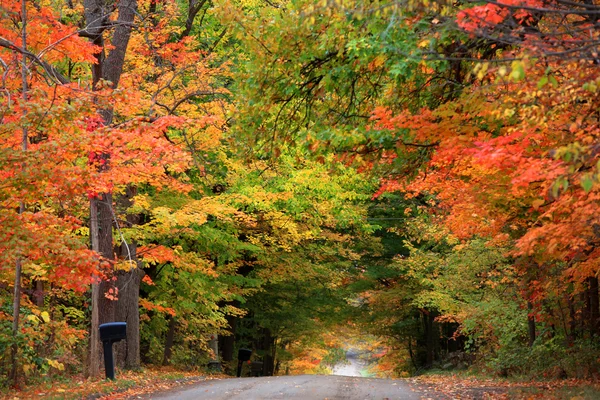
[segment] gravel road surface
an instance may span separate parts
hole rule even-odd
[[[377,399],[381,400],[404,399],[414,399],[429,398],[425,393],[420,393],[417,387],[413,387],[406,381],[342,376],[299,375],[301,376],[286,376],[251,378],[243,378],[212,380],[174,391],[151,395],[150,399],[195,400],[228,400],[281,399],[290,400],[294,399],[303,400],[323,399],[330,400],[355,400]]]

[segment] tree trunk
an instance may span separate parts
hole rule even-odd
[[[265,328],[263,330],[263,346],[264,351],[263,366],[263,376],[273,376],[274,372],[275,359],[274,352],[274,340],[269,329]]]
[[[434,323],[434,315],[430,312],[424,312],[423,314],[425,326],[426,348],[426,362],[425,366],[428,368],[431,368],[435,359],[435,346]]]
[[[408,342],[408,346],[409,354],[411,361],[412,364],[416,371],[418,368],[418,367],[413,350],[412,345],[412,338],[409,337]]]
[[[165,343],[163,360],[162,364],[166,366],[170,364],[170,362],[172,355],[172,350],[174,342],[174,338],[176,323],[175,317],[171,316],[169,320],[169,324],[166,338]]]
[[[98,220],[98,251],[105,261],[114,263],[115,255],[113,245],[113,208],[112,195],[105,193],[100,196],[96,203]],[[99,290],[97,301],[98,305],[99,324],[115,322],[115,317],[116,301],[110,297],[112,293],[116,298],[115,287],[115,282],[110,279],[100,281]]]
[[[99,331],[99,325],[111,322],[115,322],[115,317],[116,301],[108,297],[111,294],[116,297],[114,282],[109,279],[105,279],[92,284],[92,313],[90,331],[90,346],[88,372],[90,376],[95,376],[99,374],[100,368],[103,358],[103,350],[100,344]],[[92,250],[96,251],[105,261],[114,262],[114,252],[112,244],[113,211],[112,206],[112,196],[109,194],[103,194],[98,198],[93,198],[90,202],[90,234],[92,245]]]
[[[39,307],[43,307],[44,305],[44,301],[45,297],[44,292],[44,286],[43,281],[39,280],[34,280],[33,283],[33,301],[35,305]]]
[[[13,385],[17,385],[18,373],[18,344],[17,339],[19,327],[21,291],[22,265],[22,260],[19,256],[15,263],[15,277],[14,282],[13,305],[12,337],[11,356],[12,366],[9,378]],[[21,22],[22,26],[21,30],[22,48],[27,51],[27,17],[26,0],[21,0]],[[21,70],[22,100],[26,103],[28,90],[27,73],[27,59],[24,53],[22,59]],[[28,148],[28,130],[26,125],[23,124],[21,140],[21,146],[24,153]],[[22,200],[19,205],[19,215],[23,214],[25,210],[25,205]],[[27,110],[24,107],[23,116],[26,116]]]
[[[221,350],[221,358],[228,373],[232,373],[233,371],[231,363],[232,363],[234,356],[235,337],[237,322],[238,318],[231,316],[225,316],[229,326],[230,335],[219,335],[219,347]]]
[[[140,356],[140,329],[139,306],[139,291],[141,280],[144,275],[142,268],[136,267],[129,271],[120,271],[117,275],[117,287],[119,288],[117,306],[115,312],[115,321],[126,322],[127,326],[127,335],[126,339],[117,343],[115,347],[116,353],[115,360],[117,365],[122,368],[131,369],[137,369],[141,367]],[[129,244],[129,248],[134,247],[134,244]]]
[[[91,296],[91,321],[90,328],[89,351],[87,363],[87,375],[93,377],[99,375],[100,371],[100,354],[101,348],[98,328],[99,326],[99,312],[98,301],[100,294],[100,286],[99,277],[93,277]],[[98,220],[98,214],[97,199],[93,197],[90,201],[90,231],[91,247],[93,251],[99,253]]]
[[[12,340],[11,355],[12,368],[10,374],[10,381],[15,385],[17,384],[18,358],[18,344],[17,340],[19,324],[20,309],[21,280],[22,270],[21,259],[17,259],[15,267],[15,279],[14,283],[13,306]]]
[[[110,19],[112,3],[101,0],[84,0],[84,14],[86,22],[86,27],[83,34],[92,38],[93,43],[100,47],[101,51],[97,55],[98,62],[92,68],[93,89],[97,87],[97,83],[102,79],[112,81],[114,89],[118,86],[124,63],[127,48],[137,8],[137,0],[120,0],[118,4],[118,17],[114,24],[110,24]],[[101,348],[98,342],[98,332],[99,324],[115,321],[115,303],[105,297],[109,289],[114,289],[114,284],[105,281],[98,284],[92,284],[92,318],[90,330],[90,353],[88,369],[91,376],[96,376],[100,370],[95,366],[100,364],[101,356]],[[91,199],[90,204],[91,215],[97,214],[97,224],[93,227],[90,221],[90,236],[96,240],[97,248],[92,245],[92,249],[96,251],[107,260],[113,260],[112,224],[114,217],[112,205],[112,195],[108,193],[103,193],[100,199]],[[137,351],[137,355],[126,356],[134,364],[139,364],[139,314],[137,323],[132,319],[132,327],[128,326],[128,337],[133,334],[138,337],[138,346],[127,345],[128,352]],[[104,40],[104,31],[110,26],[115,27],[112,36],[110,53],[105,58],[106,52]],[[113,114],[111,109],[101,111],[105,125],[111,125]],[[110,154],[98,154],[106,160],[103,170],[108,170]],[[132,310],[128,309],[119,313],[126,318],[131,318]],[[131,274],[132,286],[136,285],[140,274]],[[127,298],[129,293],[123,293]],[[136,293],[135,287],[131,292]],[[139,281],[137,285],[139,294]]]

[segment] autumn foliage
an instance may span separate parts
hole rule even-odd
[[[11,370],[8,354],[18,358],[15,386],[48,376],[90,371],[86,346],[93,324],[91,306],[99,304],[103,318],[138,317],[136,358],[118,366],[139,367],[140,362],[201,368],[218,355],[226,371],[235,365],[235,349],[246,345],[263,364],[262,374],[325,372],[341,357],[343,344],[331,336],[337,326],[351,324],[377,337],[379,364],[372,369],[386,376],[408,375],[432,367],[463,368],[474,365],[502,375],[529,373],[527,368],[550,377],[590,377],[598,375],[600,203],[598,29],[598,6],[587,2],[508,0],[459,5],[446,2],[330,1],[291,0],[278,2],[141,0],[89,8],[91,0],[57,2],[24,0],[0,5],[0,340],[0,372]],[[218,337],[219,355],[208,348],[212,337]],[[88,20],[99,9],[103,17]],[[573,361],[586,359],[585,369]]]

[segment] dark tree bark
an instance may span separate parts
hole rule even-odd
[[[107,260],[114,260],[115,256],[113,245],[113,236],[112,232],[113,226],[113,203],[111,194],[106,193],[101,195],[97,202],[98,224],[98,252]],[[115,290],[115,282],[109,281],[100,282],[100,294],[97,300],[99,313],[99,324],[111,322],[115,322],[115,316],[116,302],[104,295]]]
[[[13,385],[17,385],[18,378],[19,352],[17,338],[19,327],[21,298],[22,260],[19,256],[16,261],[15,266],[15,273],[13,297],[13,313],[12,330],[11,361],[12,366],[10,371],[9,378]],[[21,0],[21,36],[23,49],[27,52],[27,10],[25,0]],[[23,53],[21,68],[21,84],[23,101],[27,100],[28,93],[27,70],[26,64],[27,58]],[[28,150],[28,129],[26,125],[22,126],[21,147],[24,152]],[[22,215],[25,211],[25,203],[20,200],[18,213]],[[25,116],[28,111],[23,111]]]
[[[86,26],[83,31],[83,35],[90,37],[92,41],[102,49],[97,55],[98,63],[92,67],[94,89],[101,79],[112,81],[113,87],[117,87],[123,68],[126,53],[137,8],[137,0],[121,0],[117,3],[100,0],[84,0],[84,11]],[[111,193],[102,193],[99,199],[92,199],[90,203],[91,220],[90,225],[90,235],[92,239],[92,249],[96,251],[104,258],[108,260],[114,260],[112,230],[115,219]],[[90,337],[90,353],[88,369],[90,375],[97,375],[101,357],[101,348],[99,344],[98,329],[99,324],[116,321],[116,304],[105,297],[105,293],[112,288],[112,282],[101,282],[98,287],[92,286],[92,319]],[[131,355],[134,365],[136,359],[139,366],[139,315],[138,323],[128,327],[127,346],[128,352],[137,350],[138,355]],[[120,314],[119,317],[129,318],[133,309],[137,307],[138,299],[133,300],[133,296],[124,293],[125,298],[131,301]],[[109,27],[113,27],[110,52],[106,55],[104,39],[104,32]],[[105,125],[111,125],[113,115],[112,108],[101,111]],[[137,283],[138,291],[140,275],[136,272],[130,278],[133,286]],[[118,18],[114,22],[109,18],[115,9],[116,4],[118,9]],[[99,154],[106,160],[105,169],[109,168],[110,154]]]
[[[115,361],[118,366],[129,369],[137,369],[141,367],[140,354],[140,333],[139,302],[139,292],[141,280],[145,274],[141,267],[140,263],[137,259],[135,242],[121,244],[120,254],[123,259],[130,259],[137,265],[129,271],[119,271],[117,275],[118,301],[116,302],[115,317],[115,321],[127,322],[127,340],[119,342],[115,347],[116,351]]]
[[[276,350],[274,345],[275,341],[270,330],[264,327],[263,332],[263,348],[265,352],[263,360],[263,376],[274,376],[275,359],[275,350]]]
[[[225,316],[229,326],[230,335],[219,335],[219,348],[221,351],[221,358],[226,368],[228,373],[232,373],[233,371],[231,364],[234,358],[235,335],[238,318],[231,316]]]
[[[162,365],[169,365],[172,355],[172,349],[174,342],[174,337],[176,325],[176,318],[171,316],[169,319],[169,324],[166,338],[165,343],[163,359]]]
[[[43,281],[39,280],[34,280],[34,286],[33,299],[36,306],[41,307],[44,305],[45,296],[44,289],[44,285]]]
[[[185,23],[185,27],[184,31],[180,35],[181,38],[188,36],[191,32],[193,25],[194,20],[201,9],[206,4],[208,0],[188,0],[188,15]]]
[[[426,354],[425,365],[428,369],[432,367],[435,359],[435,348],[436,338],[434,332],[434,316],[432,312],[423,312],[426,346]]]

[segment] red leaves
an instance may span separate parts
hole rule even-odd
[[[477,6],[466,10],[460,11],[457,16],[457,21],[460,27],[467,31],[472,32],[487,26],[499,24],[504,21],[509,14],[509,11],[494,4],[486,4],[481,6]]]
[[[482,29],[491,29],[505,22],[509,16],[513,17],[521,24],[525,25],[533,22],[532,8],[541,8],[544,6],[542,2],[537,0],[500,0],[496,3],[489,3],[460,11],[457,15],[457,21],[459,26],[467,32],[475,32]]]

